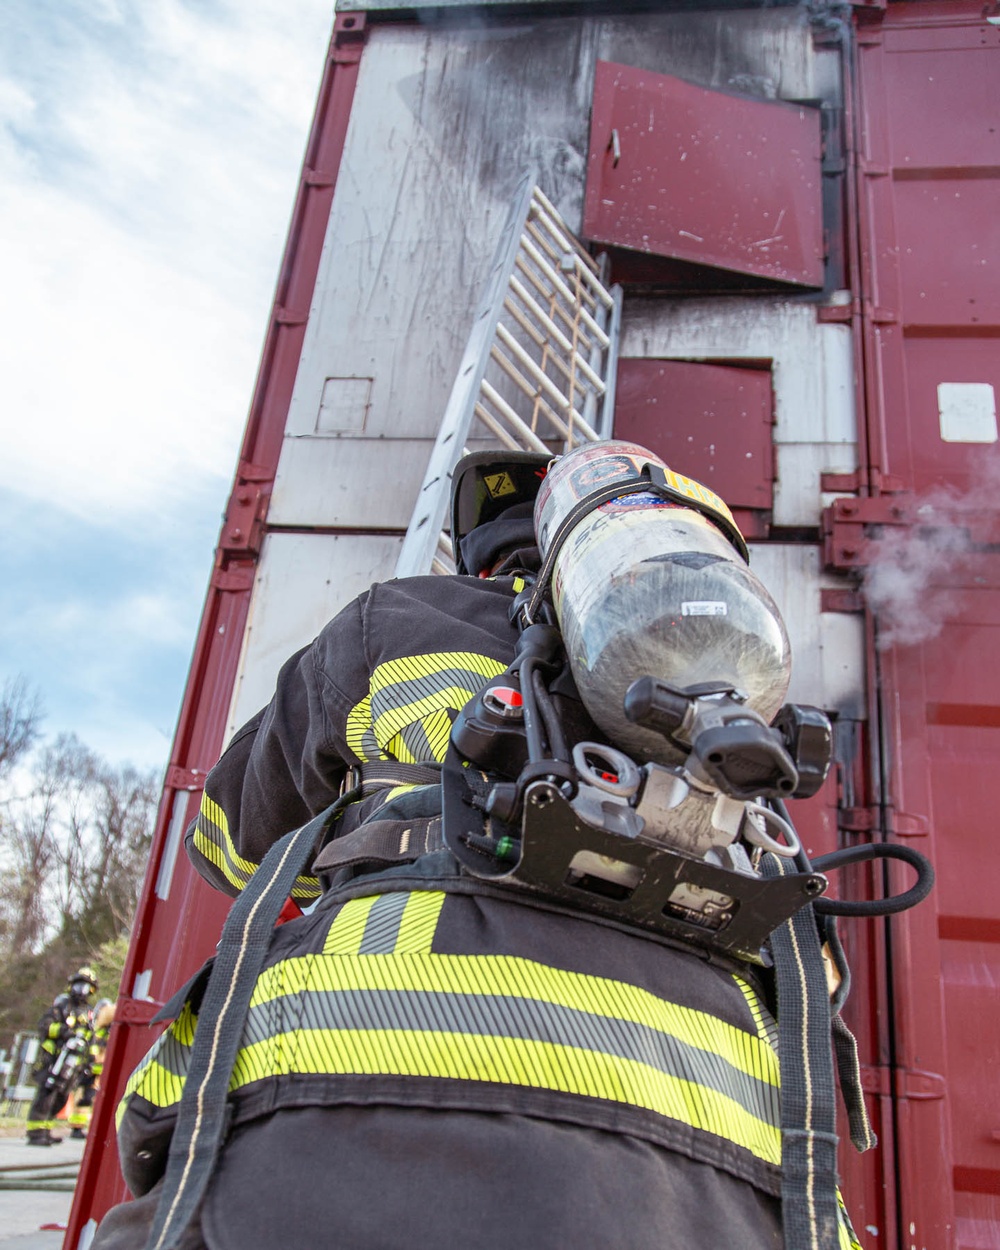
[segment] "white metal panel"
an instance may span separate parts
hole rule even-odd
[[[422,473],[434,444],[432,439],[390,439],[368,440],[345,437],[328,441],[302,438],[285,440],[268,515],[269,523],[275,527],[405,530],[411,518]],[[492,444],[477,438],[467,443],[470,451],[480,450]]]
[[[352,113],[287,427],[290,435],[314,435],[325,382],[332,377],[373,378],[365,430],[370,435],[434,436],[449,395],[500,230],[521,177],[529,171],[573,229],[580,221],[587,115],[576,101],[571,114],[566,97],[575,78],[590,68],[578,61],[576,40],[567,37],[577,24],[548,20],[541,35],[528,24],[481,27],[472,40],[466,30],[389,26],[372,29],[362,58]]]
[[[843,584],[821,570],[820,550],[814,546],[794,544],[750,544],[751,567],[773,596],[786,623],[792,651],[792,678],[787,700],[818,706],[852,719],[864,719],[866,714],[864,691],[865,657],[863,616],[858,614],[821,611],[821,591],[826,586],[842,588]]]
[[[760,97],[796,100],[817,98],[828,73],[820,70],[809,23],[801,12],[762,7],[758,10],[734,10],[710,12],[669,12],[609,19],[599,24],[597,57],[657,73],[672,74],[706,87]]]
[[[236,685],[227,728],[226,740],[270,699],[279,668],[295,651],[307,644],[336,613],[373,584],[391,576],[402,538],[395,535],[347,535],[272,533],[266,537],[257,571]]]
[[[712,360],[771,359],[775,407],[774,440],[778,448],[778,479],[775,483],[773,523],[779,526],[818,525],[821,505],[819,474],[825,471],[848,472],[856,466],[856,428],[850,331],[844,326],[818,323],[813,304],[777,299],[726,297],[677,301],[641,300],[626,302],[623,314],[621,357]]]
[[[336,439],[292,438],[284,441],[268,516],[270,524],[280,526],[343,528],[407,529],[424,467],[433,444],[433,439],[391,439],[369,440],[345,437]]]
[[[967,382],[941,382],[937,388],[940,428],[942,441],[951,442],[994,443],[998,438],[996,397],[993,386],[989,383]]]
[[[497,22],[482,8],[444,24],[373,24],[369,29],[290,412],[272,517],[277,524],[326,524],[330,511],[366,526],[403,525],[397,508],[369,490],[380,464],[391,464],[398,498],[408,520],[428,457],[406,458],[413,445],[387,449],[386,438],[434,438],[451,389],[501,225],[520,177],[530,174],[572,229],[578,231],[583,200],[592,80],[596,58],[617,60],[724,89],[795,98],[816,95],[821,57],[812,47],[809,24],[794,10],[644,13],[613,17],[552,16],[541,6],[538,13]],[[324,492],[349,466],[359,497],[343,507]],[[365,451],[345,459],[343,442],[359,436]]]

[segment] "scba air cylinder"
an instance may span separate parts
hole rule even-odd
[[[633,443],[610,441],[583,445],[554,462],[538,494],[533,518],[543,560],[581,500],[620,481],[631,488],[647,464],[660,467],[666,491],[638,489],[588,508],[560,539],[552,571],[553,600],[579,693],[592,718],[613,743],[639,759],[676,764],[679,754],[661,734],[629,722],[624,714],[624,695],[633,681],[648,674],[685,689],[703,683],[728,683],[745,694],[747,704],[769,723],[784,701],[790,677],[790,650],[785,627],[775,603],[737,548],[746,549],[725,503],[701,485],[668,469],[656,455]]]

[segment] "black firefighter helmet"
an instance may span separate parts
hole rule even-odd
[[[458,573],[475,575],[482,569],[488,569],[501,551],[511,548],[535,545],[533,522],[534,502],[549,465],[558,454],[491,449],[468,454],[456,465],[452,482],[451,536]]]
[[[68,989],[71,996],[81,1002],[91,1003],[95,1000],[98,987],[98,982],[96,974],[90,966],[82,966],[68,980]]]

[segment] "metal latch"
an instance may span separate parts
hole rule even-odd
[[[914,496],[912,492],[900,492],[872,497],[836,499],[822,514],[823,553],[825,567],[837,570],[848,570],[864,568],[870,563],[870,545],[873,540],[870,527],[903,526],[913,523]]]

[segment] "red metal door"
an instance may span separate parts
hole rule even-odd
[[[996,763],[1000,739],[1000,556],[998,552],[996,391],[1000,383],[1000,291],[996,271],[1000,242],[999,28],[988,18],[997,6],[951,1],[891,4],[859,27],[857,66],[859,204],[862,317],[869,481],[903,487],[898,495],[863,501],[858,518],[891,522],[868,528],[865,581],[874,624],[870,676],[878,696],[882,746],[880,769],[873,777],[885,837],[909,842],[931,856],[939,876],[932,900],[888,923],[886,960],[874,999],[889,1006],[878,1032],[880,1070],[871,1083],[893,1099],[896,1173],[883,1178],[888,1191],[897,1186],[898,1246],[979,1248],[1000,1245],[1000,863],[993,845],[1000,776]]]
[[[659,453],[671,467],[707,485],[728,503],[745,538],[766,537],[773,498],[773,394],[769,362],[710,363],[689,361],[623,358],[618,365],[615,416],[615,437],[634,441]]]
[[[782,283],[822,288],[824,269],[820,116],[818,108],[709,90],[673,77],[599,60],[595,74],[583,233],[590,240],[619,248]]]

